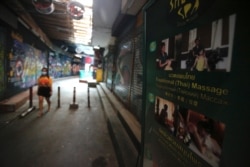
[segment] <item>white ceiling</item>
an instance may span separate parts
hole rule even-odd
[[[120,12],[121,10],[121,0],[93,0],[93,21],[92,40],[92,45],[95,46],[106,47],[108,46],[111,39],[111,32],[112,26],[116,18]]]

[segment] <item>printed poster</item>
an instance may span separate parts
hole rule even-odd
[[[249,113],[239,100],[244,101],[249,97],[249,93],[240,91],[239,83],[234,81],[237,75],[240,78],[237,72],[237,65],[239,69],[245,69],[246,65],[241,51],[236,52],[238,43],[234,42],[238,35],[237,30],[242,15],[236,7],[229,8],[226,4],[231,2],[205,1],[198,0],[178,1],[160,1],[149,2],[145,11],[146,15],[145,22],[146,37],[145,74],[145,119],[144,140],[143,167],[197,167],[211,167],[236,166],[237,162],[248,162],[243,150],[247,150],[245,146],[241,147],[233,142],[238,140],[239,144],[245,141],[248,147],[246,134],[235,129],[243,126],[249,129],[249,125],[246,126],[245,117],[249,117]],[[241,70],[241,77],[247,71]],[[234,154],[235,151],[241,152],[241,154]],[[242,83],[247,88],[247,82]],[[240,96],[235,92],[242,92]],[[228,10],[223,10],[226,5]],[[243,50],[247,48],[241,47]]]

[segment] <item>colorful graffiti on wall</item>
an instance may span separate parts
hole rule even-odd
[[[49,58],[49,62],[50,76],[55,77],[53,78],[57,78],[69,76],[71,75],[71,58],[65,55],[61,55],[51,54]]]
[[[77,57],[73,57],[75,58],[72,58],[72,63],[71,61],[72,65],[72,75],[79,75],[80,68],[81,69],[83,69],[83,59]]]
[[[41,52],[40,50],[36,49],[31,46],[27,44],[25,44],[19,41],[14,39],[13,41],[13,45],[11,51],[8,56],[9,63],[8,78],[8,87],[23,88],[27,88],[36,84],[37,79],[40,74],[40,69],[45,66],[47,66],[46,59],[46,53]]]

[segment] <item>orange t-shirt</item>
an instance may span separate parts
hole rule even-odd
[[[41,76],[43,77],[39,77],[38,81],[38,85],[40,86],[51,87],[52,85],[52,79],[51,78],[46,76]]]

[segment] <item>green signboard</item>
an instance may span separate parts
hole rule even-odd
[[[145,72],[145,95],[144,104],[145,117],[143,137],[143,167],[211,167],[230,166],[234,167],[238,165],[249,166],[248,157],[250,124],[248,120],[250,113],[247,105],[249,97],[249,59],[247,46],[249,35],[249,28],[245,24],[245,15],[246,11],[244,5],[237,1],[215,0],[160,0],[149,2],[144,9],[145,17],[145,62],[144,66]]]

